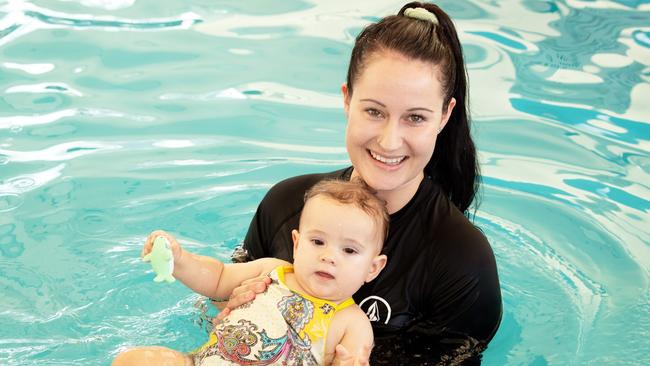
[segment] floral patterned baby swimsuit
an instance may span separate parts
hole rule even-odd
[[[269,275],[272,281],[265,293],[257,295],[254,300],[235,309],[218,325],[212,330],[208,342],[192,353],[196,366],[235,365],[283,365],[292,366],[322,365],[324,360],[325,342],[331,320],[336,312],[354,304],[354,300],[350,298],[338,304],[293,291],[286,286],[284,274],[293,272],[293,265],[276,267]]]

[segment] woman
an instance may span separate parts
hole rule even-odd
[[[346,82],[342,87],[345,114],[347,118],[346,145],[353,167],[329,173],[299,176],[280,182],[269,191],[258,208],[239,254],[244,261],[268,256],[292,261],[291,229],[297,227],[305,191],[322,179],[360,177],[386,201],[390,216],[390,229],[384,248],[389,264],[373,282],[364,285],[353,297],[372,321],[375,339],[371,365],[428,364],[479,364],[481,353],[495,334],[501,319],[501,297],[494,255],[485,237],[466,217],[478,189],[479,177],[475,149],[470,133],[467,107],[466,72],[460,43],[454,26],[448,15],[435,5],[413,2],[404,6],[396,16],[389,16],[365,28],[357,38],[352,53]],[[227,306],[232,308],[250,300],[256,292],[263,291],[267,282],[258,281],[240,286],[233,294]]]

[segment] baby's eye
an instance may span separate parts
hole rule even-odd
[[[353,248],[344,248],[343,251],[347,254],[355,254],[358,252]]]
[[[374,108],[369,108],[365,109],[365,111],[370,117],[375,118],[379,118],[383,117],[383,113],[380,111]]]
[[[312,239],[311,241],[314,245],[321,246],[319,245],[324,245],[324,241],[323,241],[320,239]]]
[[[414,114],[412,114],[408,116],[408,120],[411,122],[416,123],[420,123],[426,121],[426,117],[425,119],[422,115]]]

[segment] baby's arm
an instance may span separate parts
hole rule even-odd
[[[371,325],[365,313],[358,306],[354,305],[337,312],[331,322],[326,343],[325,365],[367,365],[370,351],[373,345],[374,337]],[[344,353],[337,352],[336,347],[339,345],[343,346]]]
[[[170,243],[174,259],[174,269],[173,276],[195,292],[211,298],[227,298],[235,287],[239,286],[242,281],[268,273],[277,266],[288,262],[273,258],[264,258],[246,263],[226,264],[214,258],[191,253],[183,249],[173,236],[163,231],[154,231],[148,238],[142,253],[144,255],[151,251],[151,244],[156,237],[161,235],[167,238]]]
[[[258,277],[269,272],[274,268],[280,265],[286,264],[286,262],[273,258],[264,258],[249,262],[232,264],[225,264],[218,260],[210,257],[200,256],[183,250],[181,258],[175,262],[174,277],[199,294],[212,298],[228,298],[234,288],[240,285],[244,281],[251,278]]]

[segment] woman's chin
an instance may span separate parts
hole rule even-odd
[[[391,192],[395,193],[413,185],[419,185],[424,174],[420,171],[420,175],[416,173],[411,176],[407,171],[406,166],[402,167],[402,169],[394,171],[386,171],[373,166],[367,167],[357,172],[370,187],[379,193],[386,192]],[[381,197],[385,199],[387,197]]]
[[[371,173],[366,175],[362,175],[365,181],[370,187],[376,191],[380,192],[385,191],[391,191],[397,189],[401,185],[400,183],[402,180],[394,174],[381,174]]]

